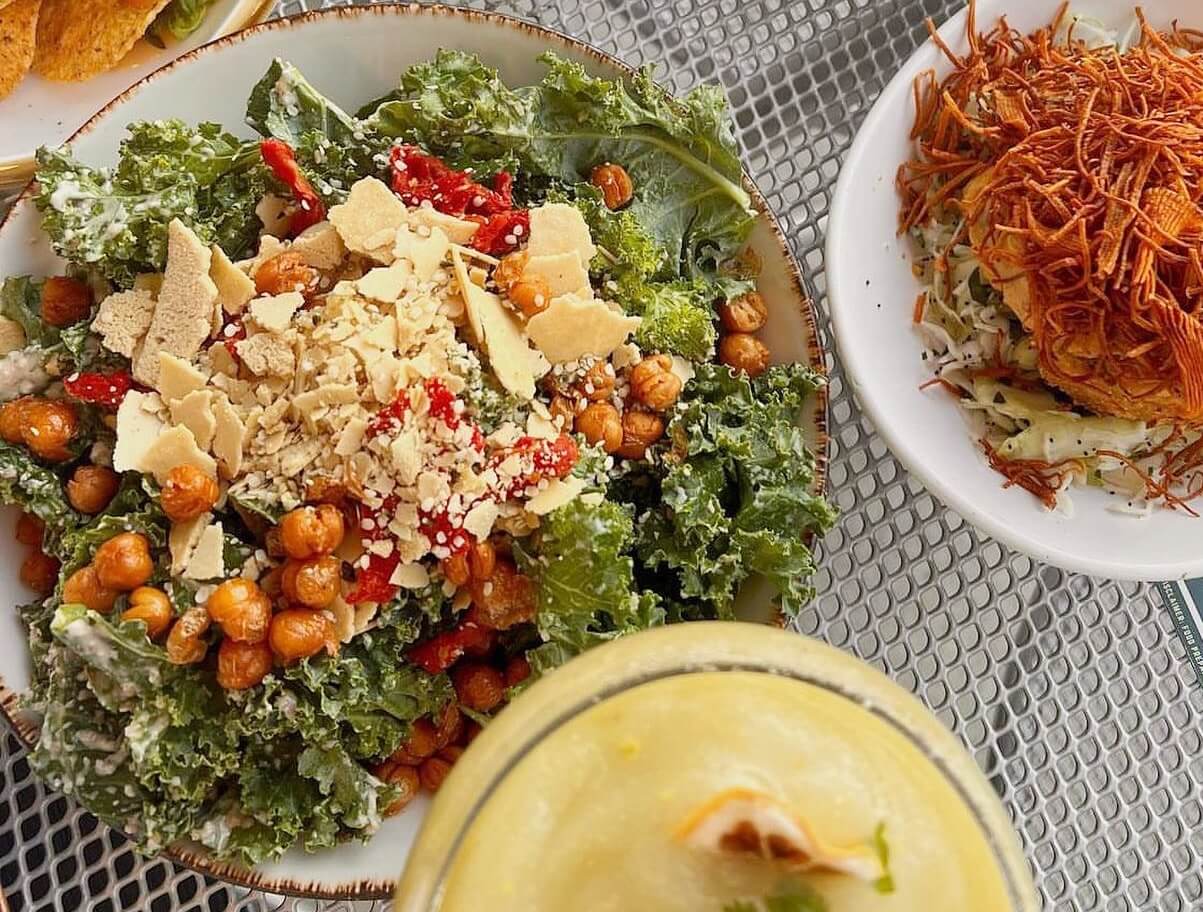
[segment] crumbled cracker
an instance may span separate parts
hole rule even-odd
[[[252,373],[258,376],[286,376],[291,374],[295,367],[295,360],[292,348],[288,341],[278,335],[267,333],[259,333],[235,344],[235,348],[244,366]]]
[[[20,323],[6,317],[0,317],[0,356],[10,352],[22,349],[26,346],[26,338],[24,330]]]
[[[186,225],[174,218],[168,229],[168,257],[163,283],[148,330],[132,359],[134,378],[149,386],[154,386],[159,374],[159,351],[167,351],[188,360],[194,358],[210,335],[213,310],[218,290],[209,275],[212,253]]]
[[[91,329],[100,336],[102,345],[109,350],[131,359],[151,324],[155,309],[155,300],[150,290],[136,289],[108,295],[100,304]]]

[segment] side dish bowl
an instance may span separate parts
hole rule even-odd
[[[826,266],[831,309],[838,348],[857,399],[898,458],[940,499],[984,532],[1037,559],[1066,569],[1109,578],[1151,580],[1180,578],[1203,572],[1203,551],[1198,544],[1201,520],[1179,510],[1156,509],[1145,519],[1116,511],[1114,499],[1099,489],[1076,489],[1072,515],[1047,511],[1035,497],[1018,487],[1004,488],[1005,479],[991,469],[952,399],[940,387],[919,388],[933,376],[921,357],[924,348],[912,325],[912,306],[922,287],[911,269],[910,239],[898,235],[899,198],[894,182],[899,166],[911,156],[910,134],[915,115],[912,88],[917,75],[932,69],[942,78],[951,66],[933,42],[927,41],[884,89],[863,125],[847,157],[834,198],[827,239]],[[976,13],[978,31],[989,30],[1004,14],[1012,27],[1025,34],[1051,22],[1062,4],[1056,0],[1020,3],[1003,0],[979,0]],[[1135,0],[1081,0],[1070,5],[1072,13],[1096,19],[1122,34],[1134,21]],[[1203,24],[1196,6],[1184,0],[1157,0],[1142,5],[1153,28],[1168,28],[1176,19],[1184,28]],[[938,33],[954,54],[967,50],[967,9],[942,25]]]
[[[475,52],[511,84],[536,81],[541,73],[535,57],[549,48],[602,76],[631,73],[622,63],[566,36],[498,15],[434,6],[379,5],[331,10],[258,26],[191,52],[132,87],[90,120],[71,140],[77,156],[94,164],[111,165],[128,122],[168,117],[218,122],[243,135],[252,135],[242,123],[244,97],[273,57],[287,57],[349,109],[392,88],[404,67],[430,56],[437,47]],[[409,851],[426,809],[419,801],[403,814],[388,820],[376,838],[366,845],[349,844],[311,856],[295,850],[278,862],[249,871],[216,863],[202,851],[176,846],[169,856],[210,875],[268,891],[324,898],[372,898],[388,896]],[[763,264],[759,285],[770,309],[765,335],[777,360],[806,362],[822,372],[824,361],[805,284],[778,224],[750,180],[745,181],[758,215],[749,245]],[[42,230],[31,192],[27,191],[0,227],[0,274],[51,274],[61,268]],[[1,695],[5,713],[27,744],[37,731],[19,712],[18,696],[29,684],[28,652],[18,619],[9,611],[0,642]],[[818,485],[822,487],[826,442],[826,399],[821,393],[802,420],[818,460]],[[16,546],[0,548],[0,591],[11,606],[29,599],[16,578],[21,556]],[[754,585],[744,592],[745,613],[772,619],[768,595]],[[10,529],[13,513],[2,518]]]

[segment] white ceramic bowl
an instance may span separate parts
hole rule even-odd
[[[924,392],[918,387],[932,375],[920,360],[922,345],[911,324],[912,305],[921,288],[912,272],[908,242],[897,235],[899,202],[894,183],[898,166],[912,155],[909,134],[913,121],[912,83],[920,72],[933,68],[943,77],[951,67],[930,40],[910,59],[882,93],[862,127],[843,166],[828,226],[826,269],[830,305],[839,351],[856,397],[898,458],[937,496],[974,525],[1016,549],[1062,568],[1117,579],[1166,580],[1203,573],[1203,518],[1194,519],[1180,511],[1161,510],[1144,520],[1109,510],[1110,498],[1101,490],[1073,489],[1073,516],[1049,513],[1030,493],[1018,488],[1003,489],[1003,478],[990,468],[954,402],[937,387]],[[1061,0],[978,0],[977,27],[984,32],[1004,13],[1012,26],[1026,33],[1052,21]],[[1196,0],[1143,0],[1143,8],[1154,27],[1166,27],[1177,18],[1184,27],[1203,26],[1203,13]],[[1071,11],[1096,18],[1123,31],[1132,21],[1136,0],[1074,0]],[[942,26],[941,36],[957,54],[967,50],[965,10]]]
[[[115,68],[83,82],[53,82],[30,72],[11,94],[0,102],[0,184],[8,183],[33,170],[32,156],[41,145],[54,146],[61,144],[86,120],[116,95],[164,64],[216,38],[230,33],[266,16],[275,3],[270,0],[215,0],[197,31],[184,40],[159,49],[142,39]]]
[[[369,7],[341,8],[273,22],[231,36],[185,56],[136,85],[95,116],[71,141],[79,158],[93,164],[113,164],[126,124],[133,121],[169,117],[220,122],[232,131],[251,136],[243,121],[246,96],[276,55],[291,61],[322,91],[350,110],[394,88],[404,67],[431,57],[440,46],[476,52],[511,84],[535,83],[544,72],[536,57],[548,48],[582,63],[591,72],[612,77],[630,72],[618,61],[559,34],[501,16],[442,7],[373,5]],[[249,871],[217,864],[200,850],[174,848],[168,855],[215,876],[274,892],[330,898],[368,898],[388,896],[426,811],[424,799],[385,823],[372,842],[347,844],[312,856],[295,850],[278,862]],[[763,263],[759,286],[770,306],[769,322],[763,334],[778,361],[806,361],[822,371],[823,361],[810,302],[795,261],[761,195],[746,181],[759,213],[750,243]],[[40,227],[40,218],[27,191],[0,227],[0,275],[56,273],[61,267]],[[12,610],[0,617],[0,699],[18,731],[27,742],[37,731],[15,714],[14,694],[28,687],[29,673],[25,634]],[[8,538],[14,512],[0,517],[0,600],[13,606],[30,598],[16,577],[23,550]],[[819,395],[804,420],[822,472],[826,452],[825,395]],[[747,617],[774,618],[766,589],[750,585],[741,596],[741,608]]]

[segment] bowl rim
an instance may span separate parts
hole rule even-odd
[[[919,46],[883,88],[859,128],[842,165],[830,209],[824,251],[829,314],[834,332],[834,343],[846,371],[844,375],[860,407],[895,456],[930,493],[974,527],[1014,550],[1060,569],[1114,580],[1149,581],[1180,579],[1203,570],[1203,559],[1161,563],[1128,563],[1097,559],[1085,554],[1067,551],[1052,540],[1035,540],[1021,532],[1003,518],[977,505],[971,488],[958,488],[949,484],[924,461],[922,449],[913,444],[918,435],[894,423],[891,415],[874,397],[862,395],[859,378],[875,371],[863,352],[847,343],[857,332],[851,309],[840,302],[856,297],[854,278],[830,267],[839,260],[854,218],[850,198],[863,172],[863,164],[892,106],[905,95],[905,103],[910,104],[910,87],[917,75],[928,67],[939,67],[943,58],[930,37]],[[956,52],[965,33],[969,8],[964,6],[936,29],[941,39]],[[978,21],[988,16],[979,8]],[[1047,516],[1050,523],[1058,520],[1055,515]]]
[[[369,16],[416,16],[445,17],[513,29],[579,53],[630,78],[638,71],[613,55],[551,27],[535,24],[511,15],[439,3],[391,2],[321,9],[265,21],[222,36],[192,50],[154,70],[106,103],[66,140],[68,144],[89,133],[121,105],[160,77],[200,58],[268,32],[282,31],[317,21],[365,18]],[[206,852],[187,844],[164,847],[155,857],[165,857],[192,870],[234,885],[298,898],[345,900],[389,899],[398,880],[365,879],[335,883],[304,882],[265,875],[259,870],[216,860]],[[758,216],[763,216],[784,261],[794,299],[804,323],[809,365],[827,379],[826,354],[821,338],[812,288],[791,248],[778,219],[755,182],[744,167],[741,181]],[[813,406],[815,471],[814,490],[820,496],[827,491],[830,444],[829,425],[829,386],[825,383],[815,393]],[[0,710],[24,748],[30,749],[37,740],[38,728],[20,706],[20,694],[8,688],[0,673]],[[31,179],[0,222],[1,235],[19,207],[30,203],[36,183]],[[807,534],[808,545],[814,540],[813,532]]]

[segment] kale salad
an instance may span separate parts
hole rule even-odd
[[[775,584],[786,616],[812,596],[810,537],[831,527],[835,511],[814,491],[817,466],[797,420],[824,379],[805,364],[774,364],[761,337],[769,307],[756,289],[758,263],[745,250],[754,219],[721,89],[704,87],[677,101],[642,72],[625,82],[601,79],[550,53],[541,83],[512,89],[471,54],[446,51],[405,71],[396,90],[351,114],[334,105],[289,64],[277,60],[251,92],[246,118],[262,139],[244,141],[215,124],[168,120],[131,124],[114,169],[91,168],[65,148],[39,153],[37,205],[66,275],[6,277],[0,295],[0,494],[23,510],[15,535],[29,550],[20,575],[38,596],[21,608],[34,668],[26,706],[42,724],[31,761],[39,773],[150,852],[189,839],[222,859],[253,866],[297,846],[309,851],[368,836],[424,789],[435,790],[474,735],[523,685],[591,646],[653,625],[732,616],[741,584],[755,574]]]

